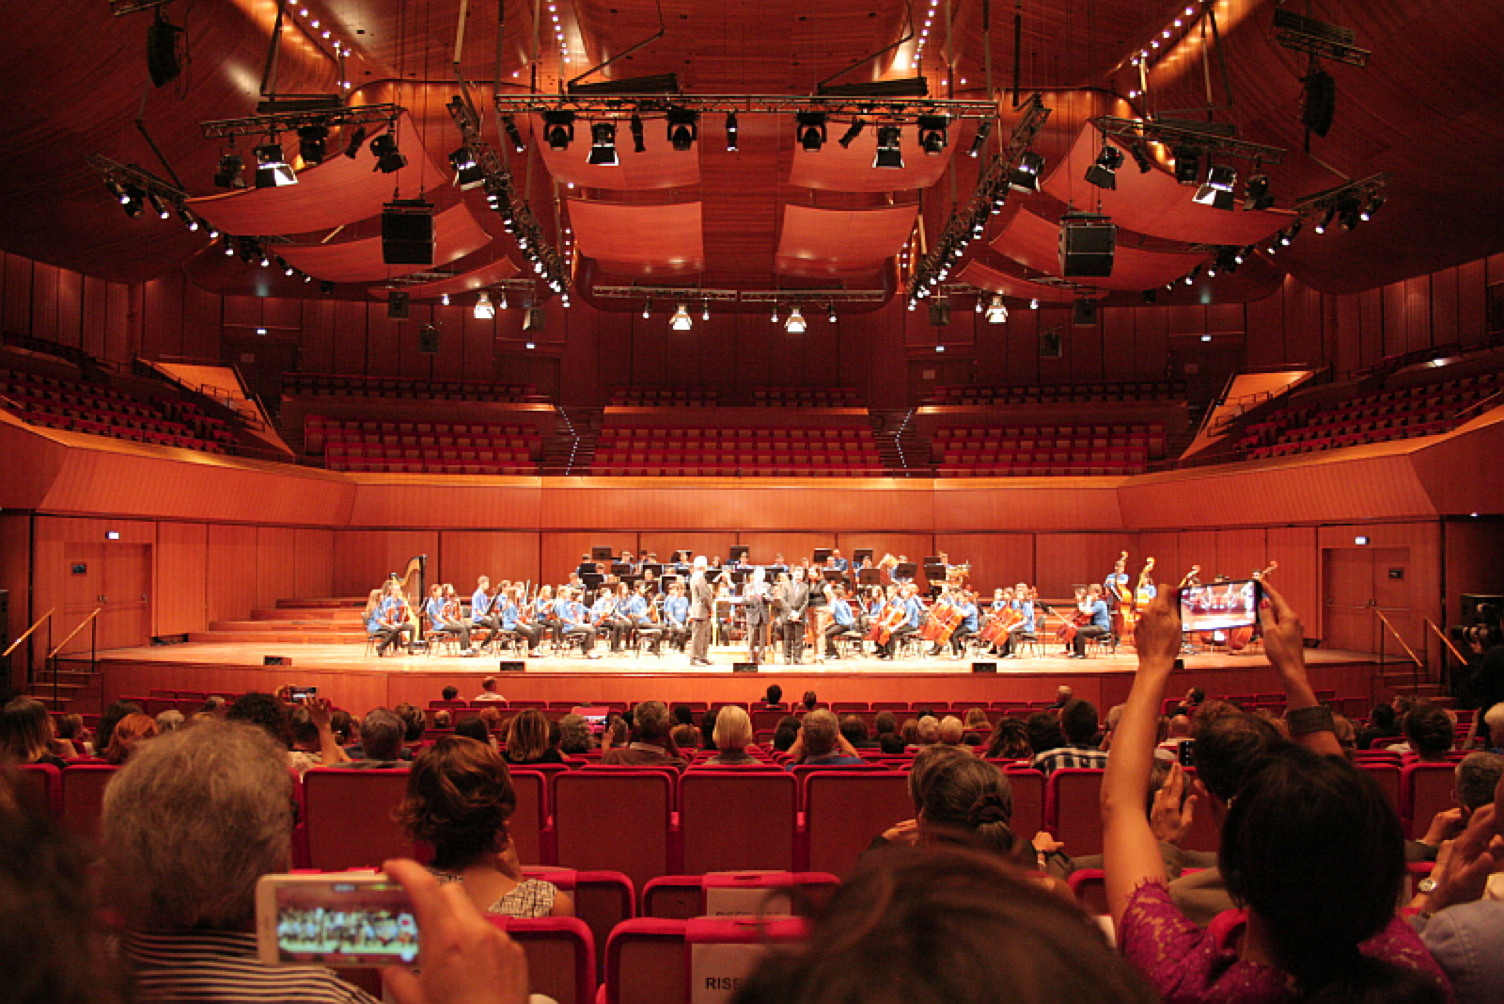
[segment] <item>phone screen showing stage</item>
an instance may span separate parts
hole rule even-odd
[[[395,883],[348,882],[332,878],[329,882],[280,884],[275,889],[276,933],[279,960],[285,963],[316,963],[336,966],[380,965],[415,962],[418,955],[418,927],[408,893]]]
[[[1236,580],[1189,587],[1181,591],[1180,606],[1183,631],[1216,631],[1255,625],[1261,590],[1255,580]]]

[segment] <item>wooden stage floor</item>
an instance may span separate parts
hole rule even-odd
[[[236,692],[273,689],[282,682],[315,687],[350,710],[406,701],[425,704],[452,683],[466,699],[480,692],[479,679],[496,674],[502,695],[517,700],[747,700],[758,698],[769,683],[782,685],[787,700],[813,688],[822,700],[902,700],[953,703],[977,701],[1040,700],[1053,697],[1058,684],[1072,685],[1077,695],[1111,706],[1125,698],[1137,663],[1131,647],[1085,660],[1066,659],[1053,644],[1042,657],[995,659],[997,673],[973,673],[971,659],[956,661],[947,656],[884,661],[869,657],[800,665],[763,662],[754,674],[733,671],[733,664],[746,658],[743,649],[713,649],[711,667],[693,667],[682,653],[604,655],[596,660],[561,656],[524,660],[522,671],[499,672],[499,656],[365,656],[364,644],[191,642],[173,645],[101,651],[100,699],[106,702],[120,695],[147,695],[153,688]],[[1279,693],[1280,680],[1261,652],[1245,654],[1190,653],[1170,684],[1170,694],[1201,685],[1210,695]],[[1381,693],[1378,656],[1367,653],[1314,649],[1306,653],[1314,686],[1335,690],[1339,697],[1373,699]],[[264,666],[270,655],[292,660],[289,665]]]

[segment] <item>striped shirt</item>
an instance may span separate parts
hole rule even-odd
[[[377,1004],[376,1000],[358,988],[343,981],[329,968],[310,965],[268,966],[259,961],[254,932],[197,931],[136,933],[125,938],[124,949],[134,968],[136,1002],[210,1002],[224,1004]]]

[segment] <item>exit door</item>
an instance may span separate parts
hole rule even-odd
[[[94,627],[85,627],[62,648],[62,654],[87,653],[90,649],[92,629],[99,650],[144,645],[150,642],[150,607],[151,549],[148,544],[100,543],[70,543],[65,550],[65,560],[68,566],[63,600],[53,627],[54,645],[60,641],[98,607],[100,611]]]
[[[1410,607],[1409,548],[1328,548],[1323,551],[1324,577],[1324,642],[1327,647],[1368,653],[1397,651],[1399,647],[1392,636],[1381,641],[1379,633],[1385,630],[1375,611],[1382,612],[1412,647],[1419,641],[1419,617]]]

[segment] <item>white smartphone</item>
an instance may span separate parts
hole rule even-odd
[[[256,887],[256,920],[259,959],[267,965],[321,964],[330,966],[359,967],[414,963],[418,956],[418,926],[409,895],[400,885],[378,872],[264,875]]]

